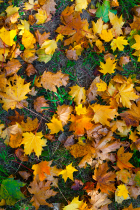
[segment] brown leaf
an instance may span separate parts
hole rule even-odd
[[[131,58],[128,56],[123,56],[121,57],[120,58],[119,62],[120,66],[124,67],[122,66],[125,65],[131,61],[129,59]]]
[[[17,148],[19,149],[15,150],[15,154],[20,160],[24,162],[24,161],[28,161],[28,159],[29,159],[27,155],[25,155],[24,150],[21,148]]]
[[[135,103],[133,103],[130,110],[126,111],[125,111],[122,113],[120,115],[125,122],[127,126],[133,125],[131,126],[137,127],[139,125],[140,117],[140,101],[138,101],[137,103],[137,107]]]
[[[132,8],[132,10],[137,17],[140,17],[140,7],[138,6],[136,6]]]
[[[66,148],[74,144],[75,142],[74,135],[70,135],[72,136],[69,136],[66,140],[64,144],[64,148],[65,146]]]
[[[46,181],[48,182],[43,181],[39,182],[35,179],[34,181],[30,183],[28,190],[32,195],[33,193],[33,196],[31,200],[29,201],[32,202],[32,205],[35,206],[36,210],[38,210],[40,205],[46,205],[50,207],[53,207],[53,205],[46,202],[46,199],[50,199],[49,198],[56,195],[58,193],[50,189],[50,187],[51,181]]]
[[[101,164],[98,169],[96,167],[94,171],[93,179],[97,181],[97,183],[96,190],[100,189],[102,193],[103,192],[109,194],[110,190],[112,192],[114,192],[116,188],[115,189],[114,183],[116,176],[116,174],[111,171],[107,173],[108,169],[109,169],[107,163],[106,161],[105,163]]]
[[[28,179],[31,175],[31,173],[24,171],[20,171],[17,173],[19,173],[21,177],[27,181]]]
[[[44,110],[46,109],[41,107],[48,107],[50,106],[46,103],[48,101],[46,100],[45,100],[44,96],[39,96],[41,97],[37,97],[34,101],[34,109],[38,112],[42,113],[43,109]]]
[[[26,119],[27,122],[22,121],[21,124],[21,126],[24,132],[27,131],[33,131],[38,128],[38,120],[36,117],[33,121],[30,117],[27,117],[27,121]]]
[[[47,72],[45,71],[43,74],[41,78],[41,82],[44,88],[47,90],[49,89],[50,91],[57,92],[56,86],[58,87],[62,86],[66,86],[68,82],[69,78],[70,77],[66,74],[64,74],[60,71],[62,70],[58,71],[57,73]]]
[[[28,65],[25,71],[27,76],[30,77],[30,76],[36,74],[34,73],[38,73],[37,72],[33,65],[32,64],[28,64]]]
[[[29,15],[29,21],[30,25],[34,25],[32,24],[36,23],[36,20],[33,15]]]
[[[136,29],[134,30],[140,30],[140,17],[138,17],[134,16],[133,22],[134,23],[130,24],[132,30]]]
[[[42,35],[38,30],[36,32],[35,30],[36,39],[40,46],[45,42],[43,41],[45,41],[49,38],[50,34],[51,33],[46,33],[45,31]]]
[[[13,148],[16,148],[20,146],[22,141],[22,134],[20,133],[15,133],[17,134],[12,135],[14,134],[10,134],[10,139],[9,146]]]
[[[70,60],[78,60],[78,55],[76,54],[76,50],[72,49],[71,50],[67,50],[66,53],[66,57]]]
[[[17,59],[13,59],[10,61],[8,61],[7,65],[4,67],[6,71],[6,76],[10,76],[18,72],[18,71],[22,65],[21,64]]]
[[[70,117],[70,115],[72,111],[73,110],[71,106],[67,105],[61,105],[63,106],[58,105],[57,109],[58,119],[61,120],[63,126],[67,124]]]

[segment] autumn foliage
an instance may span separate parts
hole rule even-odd
[[[16,162],[26,170],[18,168],[16,172],[5,178],[1,181],[0,192],[0,206],[14,206],[18,201],[28,198],[36,210],[43,204],[53,208],[53,204],[48,199],[54,199],[56,203],[60,194],[67,204],[62,206],[64,210],[107,210],[113,199],[120,204],[125,200],[132,198],[136,200],[140,193],[140,168],[131,163],[134,153],[140,152],[140,84],[139,75],[133,74],[125,75],[125,65],[129,64],[132,58],[128,52],[132,53],[136,69],[140,59],[140,6],[138,5],[132,9],[134,15],[132,21],[126,20],[120,12],[120,5],[118,0],[105,0],[94,5],[88,0],[74,0],[60,14],[60,24],[56,27],[52,38],[52,31],[42,33],[39,27],[53,19],[58,5],[54,0],[42,0],[34,1],[30,0],[23,3],[22,8],[12,5],[10,0],[4,12],[0,14],[0,101],[2,111],[7,113],[7,119],[0,122],[0,137],[4,145],[11,150]],[[35,67],[35,62],[42,62],[44,66],[53,58],[54,53],[61,50],[59,45],[63,46],[64,55],[70,60],[77,61],[84,52],[89,49],[102,57],[95,71],[95,77],[86,89],[77,81],[72,83],[71,73],[63,72],[63,68],[56,72],[48,71],[45,67],[38,72]],[[55,142],[60,142],[62,148],[66,150],[69,155],[74,161],[69,161],[65,165],[65,156],[63,166],[55,165],[55,160],[52,158],[58,148],[52,153],[50,145]],[[73,196],[72,200],[67,200],[63,194],[67,182],[75,194],[78,189],[82,191],[82,196]],[[83,10],[87,10],[92,20],[91,22],[82,17]],[[81,174],[90,168],[89,180],[83,179]],[[131,204],[122,210],[140,209],[134,208]],[[65,94],[60,95],[60,90],[65,90]],[[24,10],[26,18],[20,16]],[[120,51],[123,56],[117,56]],[[37,26],[33,31],[33,26]]]

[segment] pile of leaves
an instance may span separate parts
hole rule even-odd
[[[15,173],[6,177],[1,181],[0,192],[0,206],[14,205],[19,201],[27,198],[37,210],[41,204],[53,207],[52,201],[47,200],[54,197],[56,203],[58,194],[62,194],[63,210],[107,210],[109,204],[114,201],[120,204],[125,200],[132,198],[136,200],[140,193],[140,167],[136,167],[131,161],[135,153],[140,151],[140,79],[135,75],[123,76],[121,72],[125,71],[125,67],[133,58],[137,66],[140,61],[140,5],[133,7],[133,20],[125,20],[120,12],[119,0],[104,0],[100,5],[99,1],[95,6],[88,0],[76,0],[64,9],[60,16],[61,23],[55,30],[56,38],[51,38],[50,33],[42,33],[38,30],[30,30],[33,25],[42,25],[52,20],[55,14],[57,5],[54,0],[30,0],[19,7],[14,5],[9,0],[6,10],[0,14],[0,94],[2,109],[9,113],[15,110],[15,115],[7,114],[8,118],[0,124],[0,136],[6,147],[11,148],[11,152],[15,158],[15,162],[23,166],[23,170],[17,169]],[[55,73],[44,70],[42,74],[35,69],[34,61],[47,63],[52,59],[54,52],[58,50],[60,45],[64,46],[64,51],[67,58],[71,60],[78,60],[82,53],[89,48],[98,54],[102,54],[104,58],[96,68],[96,76],[87,90],[78,84],[69,87],[70,78],[68,74],[63,73],[61,69]],[[50,146],[59,141],[61,145],[75,161],[65,164],[60,168],[49,153]],[[77,196],[68,201],[59,186],[63,181],[63,192],[67,183],[71,185],[70,190],[82,192],[81,197]],[[80,173],[90,167],[89,182],[78,178]],[[92,22],[82,18],[82,14],[86,9],[93,18]],[[64,101],[59,98],[58,91],[65,87],[66,95]],[[21,110],[30,111],[31,117],[22,114]],[[26,65],[25,73],[21,73],[23,60]],[[133,210],[132,204],[131,204],[122,210]],[[57,104],[53,106],[56,97],[58,97]],[[120,52],[126,54],[120,57]],[[50,95],[50,100],[45,95]],[[133,56],[130,59],[129,52]],[[140,69],[136,66],[138,73]],[[29,102],[33,99],[33,103]]]

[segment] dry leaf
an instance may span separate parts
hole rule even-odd
[[[22,65],[21,64],[17,59],[13,59],[9,61],[8,61],[4,68],[5,68],[6,72],[6,76],[10,76],[18,72],[18,71]]]
[[[28,76],[31,77],[29,76],[36,74],[34,73],[38,73],[37,72],[33,65],[32,64],[28,64],[28,65],[25,71],[27,76]]]
[[[47,109],[48,106],[49,108],[49,106],[46,102],[48,101],[46,100],[45,100],[44,96],[39,96],[41,97],[37,97],[34,101],[34,109],[38,112],[43,113],[41,112]]]

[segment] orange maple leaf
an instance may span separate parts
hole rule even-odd
[[[37,175],[39,176],[39,180],[42,181],[46,178],[45,173],[49,175],[50,175],[50,167],[48,166],[48,162],[47,161],[43,161],[38,164],[34,164],[32,167],[32,169],[35,171],[33,173],[36,178],[36,174]]]
[[[135,167],[130,163],[128,162],[133,155],[133,153],[128,153],[130,152],[124,153],[124,147],[122,147],[118,150],[117,155],[117,166],[121,169],[128,168],[130,168]]]

